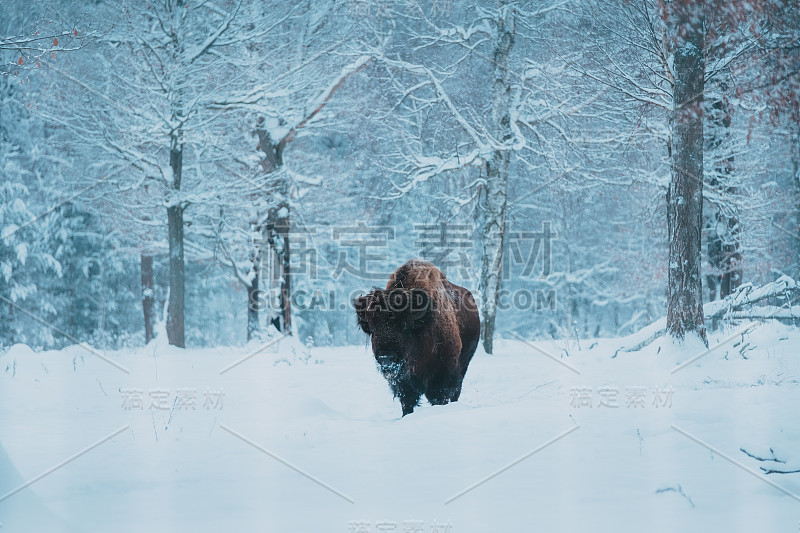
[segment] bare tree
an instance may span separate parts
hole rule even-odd
[[[26,70],[39,68],[56,57],[57,53],[73,51],[80,49],[95,36],[95,31],[85,16],[74,13],[67,13],[63,6],[59,11],[48,3],[35,1],[25,1],[21,2],[9,1],[0,6],[0,18],[3,22],[0,32],[0,75],[13,75]]]
[[[738,207],[734,201],[725,201],[734,198],[737,194],[737,189],[733,183],[734,159],[731,126],[733,110],[729,98],[729,76],[719,75],[712,80],[715,91],[706,91],[712,98],[706,109],[708,118],[707,151],[711,159],[711,171],[707,173],[709,191],[704,195],[712,212],[707,218],[707,255],[711,270],[706,276],[710,300],[724,298],[732,293],[742,283],[742,272],[740,264],[742,257]],[[711,197],[716,197],[719,201],[711,202]]]
[[[494,139],[503,149],[493,149],[490,159],[486,161],[486,181],[483,186],[482,209],[484,218],[483,245],[480,285],[483,308],[481,325],[484,350],[492,354],[494,333],[506,230],[506,218],[510,155],[510,148],[515,136],[512,114],[514,110],[512,93],[514,81],[510,71],[510,58],[516,34],[515,7],[512,2],[501,0],[494,30],[492,55],[493,61],[493,82],[489,130]]]
[[[353,51],[341,51],[352,38],[350,17],[344,17],[343,6],[306,2],[292,7],[287,17],[284,33],[272,36],[281,46],[272,51],[271,47],[253,44],[253,53],[264,53],[268,59],[261,68],[253,69],[244,89],[213,102],[214,109],[238,112],[255,119],[256,148],[260,155],[257,166],[249,169],[257,173],[227,190],[237,198],[244,196],[252,201],[251,212],[246,222],[247,228],[215,234],[227,262],[248,292],[248,339],[253,338],[260,328],[259,312],[266,300],[262,293],[272,284],[277,290],[277,308],[267,319],[277,330],[290,335],[292,330],[291,292],[292,288],[291,245],[292,212],[302,184],[316,181],[305,179],[305,170],[286,165],[286,149],[296,140],[323,128],[330,120],[323,120],[326,110],[347,81],[370,63],[372,57]],[[261,269],[269,265],[272,279],[263,279]],[[236,240],[238,235],[242,250],[226,238]]]
[[[569,172],[564,158],[558,157],[549,139],[556,138],[569,146],[573,140],[562,124],[582,112],[595,98],[576,93],[568,78],[560,79],[556,70],[525,56],[535,52],[547,15],[560,9],[566,2],[555,1],[531,10],[514,0],[501,0],[490,6],[464,6],[457,16],[470,22],[466,26],[430,18],[421,10],[410,13],[396,13],[404,40],[396,43],[375,37],[380,44],[371,51],[390,73],[399,72],[403,76],[387,75],[387,83],[397,97],[393,110],[398,149],[386,157],[385,171],[391,180],[392,188],[384,198],[398,199],[430,179],[460,173],[470,176],[467,187],[453,202],[458,206],[475,205],[481,218],[481,265],[478,285],[480,290],[483,344],[487,353],[492,353],[499,292],[502,282],[504,244],[506,237],[510,167],[516,163],[534,173],[538,170],[533,161],[546,161],[552,171],[561,176]],[[461,77],[465,71],[478,71],[492,82],[475,88]],[[453,124],[448,127],[426,128],[435,117],[439,124]],[[541,186],[546,186],[546,177],[540,176]]]
[[[65,111],[53,103],[41,112],[51,121],[62,126],[96,153],[107,174],[124,174],[127,180],[114,179],[118,191],[127,191],[149,185],[161,192],[160,205],[165,208],[169,265],[169,297],[166,328],[170,344],[181,347],[185,346],[185,209],[193,203],[202,203],[211,184],[204,181],[203,167],[209,168],[220,156],[224,127],[221,122],[226,113],[211,108],[214,100],[240,86],[236,70],[247,68],[230,56],[231,49],[242,46],[265,33],[260,7],[242,0],[232,0],[217,4],[193,4],[178,0],[163,0],[146,8],[131,1],[105,13],[116,18],[113,30],[105,34],[93,59],[97,67],[88,76],[77,62],[72,70],[53,66],[63,90],[76,95],[81,104]]]
[[[142,297],[142,304],[145,334],[145,342],[149,343],[154,337],[155,311],[154,283],[153,260],[153,255],[141,254],[141,275]]]
[[[703,167],[703,96],[705,77],[704,7],[702,3],[684,2],[669,4],[668,9],[668,23],[673,34],[674,58],[673,62],[674,84],[671,123],[671,177],[667,197],[667,221],[669,244],[667,330],[673,337],[684,338],[687,333],[696,333],[707,344],[703,313],[701,269]]]

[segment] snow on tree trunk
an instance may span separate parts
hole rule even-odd
[[[290,297],[291,279],[289,236],[290,213],[289,188],[285,178],[280,184],[279,189],[280,203],[268,210],[266,225],[266,236],[273,267],[273,282],[279,289],[278,311],[270,320],[277,330],[287,334],[291,334],[291,301]],[[261,164],[265,172],[270,173],[279,171],[283,165],[283,152],[285,145],[285,141],[274,141],[265,126],[263,117],[258,117],[256,131],[259,141],[258,148],[264,155]]]
[[[725,201],[737,193],[736,188],[732,186],[734,158],[730,144],[731,140],[731,104],[724,96],[728,86],[725,79],[717,81],[719,93],[709,108],[710,137],[708,146],[714,159],[714,169],[708,181],[710,188],[721,199],[713,206],[713,213],[710,218],[707,244],[708,258],[712,271],[707,277],[709,288],[710,300],[723,299],[732,293],[742,283],[742,272],[739,266],[741,259],[739,217],[734,203]]]
[[[513,137],[511,121],[512,89],[512,75],[509,68],[509,56],[514,44],[515,28],[514,10],[510,2],[503,0],[498,15],[493,57],[494,67],[494,77],[491,118],[492,133],[496,142],[506,146],[493,150],[490,160],[486,162],[486,183],[483,189],[483,215],[484,221],[482,263],[480,284],[483,310],[482,325],[483,344],[486,353],[492,354],[502,261],[506,224],[507,191],[509,162],[511,153],[508,145]]]
[[[263,259],[263,243],[260,238],[253,253],[252,279],[247,286],[248,309],[247,314],[247,340],[249,341],[257,337],[260,330],[259,312],[262,301],[260,289],[260,283],[261,267]],[[257,231],[259,235],[262,234],[258,226]]]
[[[153,256],[142,253],[141,256],[141,274],[142,304],[144,321],[145,337],[145,342],[148,343],[154,338],[154,324],[155,320],[154,307],[155,302],[154,285]]]
[[[170,290],[167,321],[166,327],[169,344],[174,346],[185,347],[184,323],[185,309],[184,234],[183,206],[179,198],[169,198],[167,210],[168,222],[169,266],[170,270],[169,285]],[[177,144],[178,132],[173,139],[173,146],[170,152],[170,164],[173,175],[173,193],[180,191],[183,155],[182,145]]]
[[[260,328],[259,327],[259,303],[260,299],[259,278],[259,274],[258,270],[255,270],[252,278],[251,284],[247,286],[247,297],[248,301],[247,318],[247,340],[249,341],[256,337]]]
[[[683,339],[687,332],[697,334],[707,343],[703,316],[701,266],[702,199],[703,189],[703,97],[705,69],[702,5],[675,5],[678,10],[674,59],[674,77],[673,108],[671,116],[671,178],[667,195],[667,217],[669,245],[667,330],[674,338]]]
[[[800,199],[800,123],[794,122],[791,127],[792,133],[791,144],[792,174],[792,181],[795,191],[795,198]],[[795,239],[794,246],[796,257],[796,279],[800,280],[800,205],[797,205],[795,215],[796,219],[795,234],[797,238]]]
[[[286,334],[291,334],[291,303],[290,299],[291,289],[290,247],[289,243],[290,215],[288,197],[284,196],[288,200],[269,210],[267,226],[268,241],[273,257],[273,266],[274,282],[279,291],[278,311],[272,319],[273,325],[280,331]]]

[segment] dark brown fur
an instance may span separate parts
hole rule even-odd
[[[430,262],[412,259],[397,269],[391,276],[385,290],[377,289],[354,300],[359,325],[371,338],[373,351],[380,370],[389,383],[395,396],[400,399],[404,416],[412,412],[423,393],[433,406],[458,400],[467,368],[479,342],[480,326],[479,315],[473,297],[469,291],[448,281],[443,273]]]

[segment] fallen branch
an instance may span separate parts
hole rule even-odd
[[[710,302],[704,305],[704,318],[713,320],[722,318],[747,319],[767,319],[800,318],[800,306],[785,308],[778,306],[770,306],[753,309],[749,307],[758,302],[771,298],[782,298],[787,302],[800,297],[800,284],[788,276],[783,276],[777,280],[760,287],[755,287],[751,284],[742,285],[732,294],[722,300]]]
[[[761,457],[756,455],[749,452],[743,448],[740,448],[740,451],[752,458],[759,461],[766,462],[770,462],[785,463],[785,461],[781,460],[776,457],[772,448],[768,449],[772,455],[772,458]]]
[[[800,284],[788,276],[782,276],[777,280],[757,288],[750,284],[742,285],[731,295],[724,299],[706,303],[704,307],[704,314],[705,320],[715,320],[723,318],[741,320],[795,319],[800,321],[800,305],[787,306],[769,305],[757,307],[751,307],[755,303],[772,298],[781,298],[788,302],[800,298]],[[611,357],[615,358],[621,352],[634,352],[642,349],[666,334],[665,328],[660,328],[644,340],[633,346],[618,348]],[[746,358],[743,352],[739,353]]]
[[[686,494],[682,489],[681,485],[679,483],[676,487],[667,487],[658,489],[654,492],[657,494],[668,492],[675,492],[682,496],[689,502],[692,507],[696,507],[691,497]]]
[[[732,311],[724,315],[728,319],[745,320],[790,319],[800,319],[800,306],[795,305],[790,307],[766,306],[752,308],[747,310],[737,311]]]
[[[764,467],[760,467],[762,471],[766,474],[787,474],[800,473],[800,469],[794,470],[785,470],[769,469]]]
[[[762,457],[754,454],[740,447],[740,451],[751,458],[761,462],[766,462],[786,464],[786,461],[777,458],[772,448],[768,448],[772,457]],[[790,470],[780,469],[776,467],[762,467],[759,468],[766,474],[789,474],[800,473],[800,469]]]

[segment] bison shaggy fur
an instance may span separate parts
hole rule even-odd
[[[380,371],[388,381],[394,396],[400,400],[403,416],[413,412],[423,394],[433,406],[458,401],[467,368],[479,342],[480,326],[479,315],[472,294],[466,289],[448,281],[443,273],[429,261],[412,259],[397,269],[391,276],[385,290],[376,289],[353,300],[359,324],[362,330],[370,336],[373,354]]]

